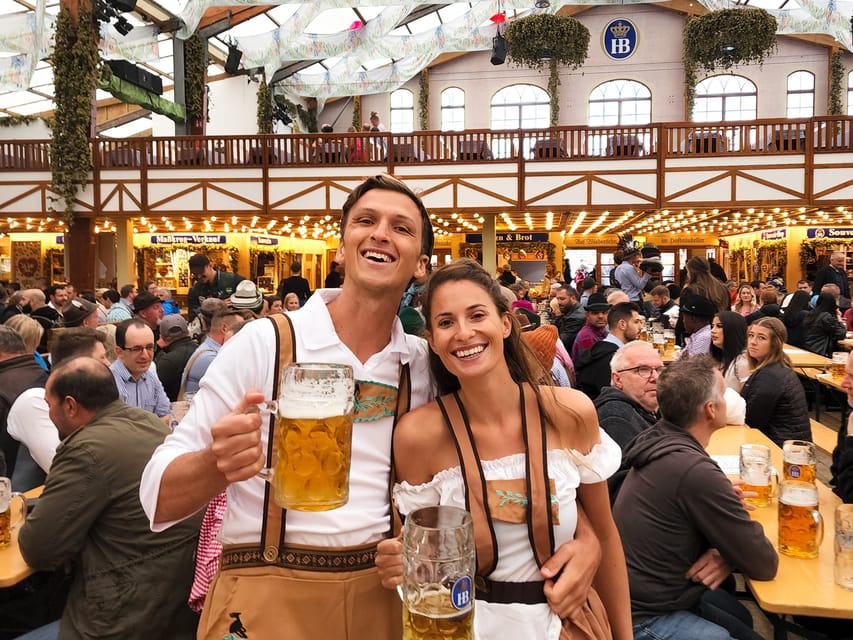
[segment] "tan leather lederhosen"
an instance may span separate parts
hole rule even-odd
[[[506,583],[489,580],[488,576],[494,571],[498,558],[496,537],[492,524],[487,484],[466,412],[457,392],[453,392],[437,400],[456,447],[465,484],[466,508],[472,515],[477,554],[477,576],[475,594],[478,600],[507,604],[513,603],[534,604],[547,602],[543,589],[545,582]],[[525,446],[526,521],[530,543],[536,563],[540,568],[554,552],[553,515],[551,504],[551,484],[547,469],[547,441],[545,423],[535,392],[530,386],[518,384],[521,411],[522,433]],[[605,610],[597,593],[591,588],[586,604],[575,614],[563,621],[562,640],[603,640],[612,638]]]
[[[277,637],[285,632],[291,640],[311,639],[320,637],[341,638],[369,637],[381,640],[398,640],[401,636],[402,613],[397,593],[380,586],[374,562],[376,544],[344,548],[320,548],[285,543],[286,511],[278,507],[272,499],[272,487],[266,483],[264,501],[264,514],[259,544],[250,545],[227,545],[223,550],[220,569],[208,594],[198,631],[198,639],[217,640],[230,637],[256,639]],[[294,331],[289,318],[282,313],[269,316],[276,329],[276,354],[274,372],[273,397],[277,396],[283,367],[296,360]],[[402,365],[400,375],[394,424],[409,409],[411,384],[408,365]],[[270,416],[267,458],[271,464],[275,435],[275,419]],[[399,531],[399,517],[392,505],[388,535]],[[392,465],[389,494],[394,481]]]

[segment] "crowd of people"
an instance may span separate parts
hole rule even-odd
[[[13,293],[0,328],[0,470],[20,491],[44,484],[44,491],[20,531],[20,553],[33,568],[50,572],[70,567],[70,586],[61,619],[31,631],[25,638],[140,637],[227,639],[276,637],[400,639],[404,631],[398,588],[404,573],[397,515],[438,504],[471,508],[477,549],[475,638],[758,639],[749,613],[733,594],[733,572],[761,581],[776,576],[777,553],[742,501],[743,495],[705,451],[711,435],[729,423],[748,424],[774,440],[811,439],[807,396],[782,347],[795,339],[830,352],[850,302],[840,278],[824,273],[816,296],[802,288],[788,295],[781,283],[730,284],[704,256],[688,260],[683,286],[661,282],[659,252],[622,253],[613,274],[621,286],[600,291],[594,279],[564,284],[552,268],[543,300],[530,299],[531,286],[504,267],[495,275],[467,257],[432,270],[433,230],[419,196],[395,177],[380,175],[366,179],[351,192],[343,207],[339,248],[324,288],[312,292],[295,262],[271,302],[247,278],[215,269],[203,253],[189,259],[194,280],[185,317],[156,291],[128,286],[87,296],[66,285]],[[266,401],[278,398],[278,369],[289,360],[349,364],[357,382],[348,504],[330,511],[281,510],[259,473],[270,465],[274,419]],[[853,432],[844,424],[832,467],[835,489],[846,502],[853,499]],[[645,338],[653,324],[674,333],[680,355],[664,367],[660,350]],[[852,361],[843,384],[853,402]],[[174,418],[175,404],[183,401],[186,415]]]

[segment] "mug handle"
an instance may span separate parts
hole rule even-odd
[[[823,519],[818,508],[816,506],[812,512],[812,515],[816,523],[818,528],[817,543],[817,547],[820,547],[823,541],[824,533]]]
[[[15,498],[20,499],[20,508],[18,511],[20,517],[15,521],[13,514],[10,513],[10,530],[13,530],[22,525],[26,518],[27,514],[27,500],[25,495],[20,492],[12,492],[11,494],[9,508],[11,511]]]
[[[278,414],[278,400],[269,400],[258,404],[259,409],[266,410],[273,414]],[[263,467],[255,476],[272,483],[274,475],[274,468],[270,467]],[[273,431],[273,437],[277,437],[274,429]]]

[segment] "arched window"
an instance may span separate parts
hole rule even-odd
[[[847,115],[853,115],[853,70],[848,75],[848,81],[847,104]]]
[[[407,89],[399,89],[391,93],[390,100],[390,130],[396,133],[408,133],[414,131],[414,97],[412,92]]]
[[[510,130],[532,128],[545,128],[549,127],[550,102],[548,93],[540,87],[526,84],[519,84],[506,87],[495,93],[491,102],[491,129],[496,130]],[[518,143],[517,137],[512,137],[493,139],[492,151],[495,156],[501,158],[511,157],[514,148]],[[527,156],[529,152],[530,140],[525,138],[525,147],[522,151]]]
[[[596,126],[635,125],[648,124],[651,120],[651,93],[646,86],[638,82],[627,80],[613,80],[599,85],[590,92],[589,103],[589,126]]]
[[[465,95],[463,91],[456,87],[450,87],[441,92],[441,130],[446,131],[455,131],[464,130],[465,100]]]
[[[692,120],[699,122],[741,120],[751,120],[757,117],[757,90],[755,85],[745,77],[733,75],[718,75],[706,79],[697,84]]]
[[[789,75],[787,79],[787,105],[786,112],[787,118],[807,118],[814,116],[815,88],[815,83],[814,74],[806,71],[797,71]]]

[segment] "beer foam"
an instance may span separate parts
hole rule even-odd
[[[781,494],[779,499],[780,503],[788,506],[801,507],[812,509],[817,508],[818,504],[818,499],[817,492],[804,488],[803,489],[785,490],[784,494]]]
[[[325,399],[321,402],[306,403],[302,402],[288,402],[286,398],[282,398],[279,402],[278,412],[281,417],[291,419],[322,419],[345,415],[351,412],[353,407],[353,403],[351,398],[339,398]]]

